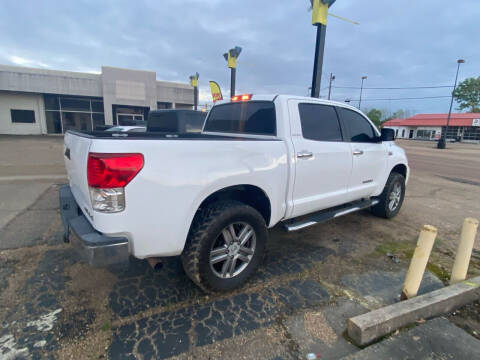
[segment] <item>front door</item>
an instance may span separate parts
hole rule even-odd
[[[355,200],[370,196],[378,188],[384,177],[382,176],[386,170],[387,160],[387,148],[382,142],[378,141],[378,136],[371,123],[361,113],[345,108],[339,108],[340,115],[347,131],[353,159],[352,162],[352,172],[348,186],[349,200]]]
[[[409,138],[412,139],[414,134],[414,130],[410,130],[409,133]]]
[[[352,164],[352,158],[350,144],[344,141],[339,121],[335,107],[314,102],[289,100],[289,108],[292,139],[295,155],[295,177],[293,193],[293,212],[291,216],[294,217],[317,211],[344,203]]]

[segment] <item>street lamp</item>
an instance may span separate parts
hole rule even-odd
[[[447,133],[448,131],[451,114],[454,98],[454,92],[456,88],[458,77],[460,64],[465,63],[465,59],[458,59],[457,62],[457,69],[454,86],[451,96],[451,100],[447,120],[445,131],[442,135],[440,140],[439,140],[437,144],[437,148],[441,149],[445,149],[446,147]]]
[[[232,98],[235,94],[236,69],[236,61],[242,50],[242,48],[238,46],[233,47],[235,48],[230,49],[227,53],[223,54],[224,57],[227,62],[227,66],[231,69],[231,88],[230,95]]]
[[[194,75],[190,76],[190,85],[193,86],[194,90],[194,110],[197,110],[198,104],[198,82],[199,74],[198,72]]]
[[[328,8],[337,0],[311,0],[312,8],[312,25],[317,27],[316,41],[313,74],[311,92],[311,97],[319,98],[323,62],[325,42],[326,29],[328,13]]]
[[[335,80],[335,75],[334,77],[333,73],[330,73],[329,88],[328,96],[328,100],[330,100],[331,90],[333,80]]]
[[[361,103],[362,98],[363,84],[365,79],[366,81],[367,77],[368,76],[362,76],[361,86],[360,90],[359,105],[359,110],[361,110]]]

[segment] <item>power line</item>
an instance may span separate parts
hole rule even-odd
[[[453,88],[453,86],[445,85],[443,86],[424,86],[404,87],[363,87],[364,90],[369,90],[367,89],[374,90],[394,90],[415,89],[425,89],[446,88]],[[332,86],[332,88],[345,89],[360,89],[360,87],[346,86]]]
[[[404,100],[411,100],[430,99],[449,98],[452,96],[428,96],[426,97],[413,97],[393,98],[389,98],[369,99],[363,99],[362,97],[362,102],[365,101],[385,101]],[[360,101],[357,99],[347,99],[351,102]],[[341,100],[336,100],[339,101],[343,101]]]

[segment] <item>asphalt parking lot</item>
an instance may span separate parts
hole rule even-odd
[[[178,359],[304,359],[307,353],[318,353],[325,359],[356,358],[365,359],[384,354],[393,358],[423,358],[433,353],[439,358],[474,357],[480,348],[480,306],[478,302],[445,317],[421,323],[416,328],[403,330],[384,341],[363,350],[353,345],[344,334],[348,318],[397,301],[419,230],[424,223],[438,227],[438,236],[421,288],[422,293],[445,286],[452,263],[463,219],[468,216],[480,218],[480,145],[450,144],[447,150],[437,150],[431,142],[399,141],[407,151],[412,172],[404,205],[399,215],[393,220],[378,219],[366,211],[341,217],[330,222],[289,234],[278,227],[271,230],[266,261],[258,273],[242,288],[228,294],[205,295],[184,275],[179,258],[167,259],[162,270],[154,271],[143,261],[132,260],[129,268],[93,268],[81,263],[69,245],[62,242],[62,228],[58,210],[58,185],[65,182],[62,155],[62,139],[58,137],[0,137],[0,359],[30,358],[81,359],[173,358]],[[480,275],[480,238],[478,234],[469,275]],[[408,350],[395,356],[399,348]]]

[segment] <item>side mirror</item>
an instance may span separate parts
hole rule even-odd
[[[387,128],[382,128],[381,131],[381,141],[394,141],[395,139],[395,132],[393,129]]]

